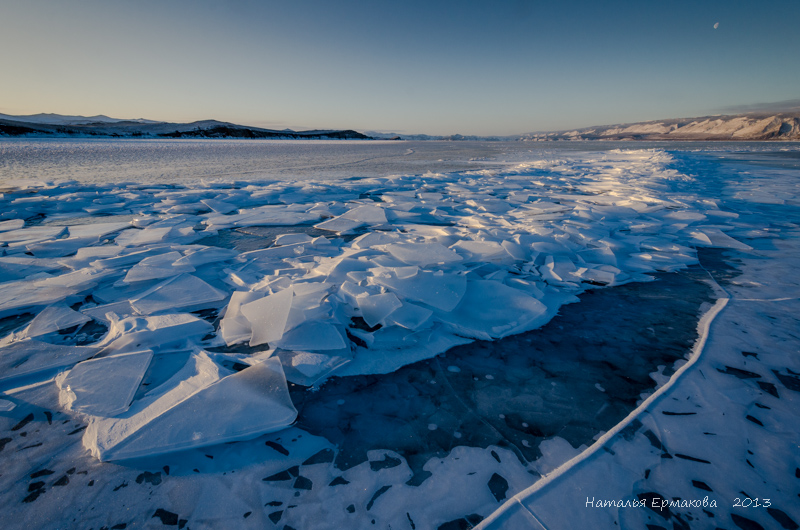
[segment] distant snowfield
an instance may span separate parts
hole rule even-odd
[[[461,517],[472,526],[533,479],[528,472],[545,473],[573,456],[575,449],[557,436],[541,445],[547,462],[523,464],[506,448],[458,447],[425,467],[432,477],[416,485],[400,455],[380,454],[342,474],[333,464],[336,447],[291,425],[303,412],[291,398],[290,386],[320,387],[328,378],[386,374],[475,340],[495,340],[543,326],[566,304],[578,302],[586,290],[652,280],[652,273],[676,271],[698,263],[696,247],[715,247],[743,253],[756,253],[751,240],[771,236],[741,222],[742,204],[777,205],[796,215],[798,200],[792,172],[762,170],[771,186],[754,186],[743,180],[712,184],[701,174],[683,173],[674,154],[654,150],[552,151],[497,168],[352,179],[336,178],[227,183],[198,180],[179,184],[7,182],[2,196],[0,312],[0,388],[11,435],[3,439],[4,462],[34,439],[15,435],[29,424],[77,421],[75,431],[51,433],[46,447],[80,436],[83,442],[55,453],[27,451],[2,478],[6,507],[22,520],[36,506],[42,527],[60,526],[59,517],[98,527],[124,523],[234,526],[354,527],[433,528]],[[128,468],[149,469],[153,462],[174,462],[162,471],[140,473],[135,482],[170,489],[180,498],[170,510],[133,495],[133,518],[82,503],[58,503],[47,472],[74,459],[97,475],[120,478]],[[303,457],[296,464],[261,454],[252,445],[221,445],[255,438],[279,432],[283,443],[266,441],[275,456]],[[240,470],[220,467],[193,479],[190,464],[210,451]],[[98,507],[127,484],[123,479],[116,490],[95,488]],[[236,481],[234,473],[259,474],[257,485]],[[168,486],[169,468],[187,473]],[[480,484],[459,477],[479,470]],[[796,219],[785,226],[795,238]],[[78,478],[65,468],[66,484]],[[254,249],[251,235],[264,238]]]

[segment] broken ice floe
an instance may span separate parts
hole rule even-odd
[[[216,399],[274,402],[247,385],[263,380],[285,392],[285,378],[302,385],[318,384],[331,375],[385,373],[475,339],[496,339],[540,326],[586,289],[647,280],[650,272],[675,270],[697,262],[694,246],[716,246],[746,250],[750,248],[727,234],[733,215],[679,187],[688,178],[667,167],[671,157],[661,151],[612,152],[518,165],[505,170],[306,183],[292,187],[282,183],[168,189],[130,185],[99,186],[91,200],[53,185],[19,203],[12,191],[0,197],[8,221],[0,221],[0,318],[28,313],[36,316],[25,329],[17,329],[2,339],[3,382],[68,369],[69,408],[95,417],[88,446],[101,458],[125,458],[247,436],[285,425],[294,410],[281,396],[275,417],[260,418],[249,430],[246,411],[237,409],[227,425],[223,416],[189,443],[193,419],[178,418]],[[148,349],[157,365],[167,350],[243,349],[252,348],[235,362],[250,366],[238,374],[227,373],[204,353],[193,353],[186,368],[177,372],[159,395],[136,388]],[[109,331],[92,347],[51,345],[44,341],[51,334],[85,323],[90,318]],[[244,251],[197,244],[225,242],[224,234],[247,227],[269,227],[270,237]],[[58,222],[86,213],[109,216],[109,222],[64,226],[26,226],[20,217],[60,215]],[[102,366],[121,378],[117,385],[93,384]],[[176,424],[174,435],[157,431],[167,420]]]
[[[152,358],[152,351],[142,351],[95,359],[80,363],[57,380],[60,391],[60,403],[65,409],[101,417],[113,416],[126,411]]]
[[[213,326],[204,320],[200,319],[189,313],[172,313],[163,315],[143,316],[132,316],[120,319],[112,312],[107,312],[106,317],[110,322],[110,327],[108,333],[96,346],[101,347],[104,353],[111,354],[138,351],[145,349],[163,348],[167,346],[199,344],[203,337],[213,332]]]
[[[27,337],[35,337],[79,325],[89,321],[91,318],[66,306],[56,306],[48,307],[41,311],[31,322],[24,332]]]
[[[283,336],[285,327],[291,307],[293,295],[291,287],[280,292],[250,302],[240,307],[241,312],[249,322],[253,330],[249,345],[254,346],[280,340]]]
[[[294,421],[297,413],[290,400],[280,361],[276,359],[266,359],[237,373],[232,373],[213,362],[203,351],[191,355],[185,366],[169,380],[163,383],[140,400],[133,403],[127,411],[112,417],[92,416],[83,439],[84,445],[100,460],[121,460],[148,456],[212,444],[250,438],[286,427]]]
[[[0,349],[0,382],[6,388],[9,382],[25,380],[34,377],[52,377],[56,370],[74,365],[95,355],[99,351],[96,347],[56,345],[33,339],[26,339],[11,344]]]
[[[169,252],[149,257],[143,259],[129,270],[123,281],[127,283],[137,282],[156,279],[170,278],[180,273],[190,273],[196,270],[193,266],[186,262],[178,263],[183,255],[176,251]]]
[[[141,314],[150,314],[163,311],[182,309],[191,311],[215,305],[226,298],[227,294],[220,290],[213,287],[197,277],[189,274],[179,274],[149,289],[131,301],[132,307]]]

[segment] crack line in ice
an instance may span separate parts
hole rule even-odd
[[[484,419],[484,417],[479,414],[466,404],[452,386],[447,375],[446,371],[442,369],[439,356],[438,356],[434,358],[434,360],[437,370],[437,379],[443,379],[445,382],[450,392],[465,409],[481,423],[497,435],[498,439],[504,440],[515,450],[514,452],[521,462],[526,462],[522,452],[517,445]]]
[[[620,422],[600,437],[587,449],[561,465],[526,489],[515,495],[482,521],[475,528],[479,530],[485,529],[499,518],[515,504],[519,504],[535,518],[532,509],[522,502],[523,498],[528,500],[559,480],[563,479],[581,464],[587,461],[601,449],[613,438],[640,416],[647,413],[649,408],[664,397],[679,381],[684,374],[699,361],[704,350],[710,333],[711,324],[726,306],[731,298],[720,298],[701,318],[698,324],[698,332],[699,336],[689,357],[688,361],[675,372],[669,381],[646,399]]]

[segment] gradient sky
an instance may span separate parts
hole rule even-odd
[[[85,1],[0,0],[0,114],[58,113],[185,122],[208,118],[273,128],[340,128],[437,134],[510,134],[604,124],[723,113],[731,107],[800,99],[800,0],[583,1],[537,0],[485,1],[332,0],[312,1]]]

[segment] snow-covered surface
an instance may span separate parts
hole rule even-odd
[[[798,458],[792,393],[800,387],[791,309],[797,298],[795,282],[786,280],[798,257],[797,179],[792,171],[744,165],[722,175],[715,160],[657,150],[564,151],[537,154],[496,169],[344,179],[333,178],[229,184],[198,181],[176,186],[124,183],[21,183],[3,193],[0,267],[11,273],[0,280],[2,414],[10,418],[2,456],[23,455],[3,477],[6,510],[21,522],[37,506],[39,527],[57,527],[68,517],[91,527],[138,521],[145,525],[244,526],[437,528],[442,524],[475,525],[514,494],[520,494],[485,523],[486,527],[558,527],[658,524],[663,514],[583,510],[582,494],[632,496],[653,491],[689,499],[680,477],[707,485],[715,481],[694,469],[722,442],[732,456],[725,462],[727,476],[742,476],[748,486],[718,486],[726,495],[741,487],[751,496],[767,496],[794,520],[786,479],[772,462]],[[652,375],[662,387],[625,424],[578,447],[555,435],[537,445],[542,457],[528,461],[529,440],[501,447],[457,442],[470,432],[450,431],[448,419],[435,413],[424,421],[426,437],[448,436],[452,449],[421,464],[385,448],[347,466],[334,459],[348,448],[292,425],[297,417],[306,422],[299,385],[325,390],[327,380],[381,377],[476,340],[492,341],[538,328],[591,290],[653,280],[653,275],[698,265],[697,247],[725,248],[743,274],[717,296],[731,299],[730,307],[702,323],[691,363]],[[59,514],[52,489],[78,479],[65,465],[73,460],[98,477],[95,502],[111,502],[131,467],[142,471],[135,480],[157,490],[158,505],[126,488],[128,514],[109,508],[89,513],[85,500]],[[33,426],[63,420],[39,450],[26,436]],[[728,524],[732,499],[719,495],[715,520]],[[690,419],[672,413],[676,397],[696,414]],[[767,453],[763,466],[746,456],[749,445]],[[52,453],[54,443],[78,435],[83,441]],[[748,356],[731,354],[738,341],[750,341]],[[64,467],[63,479],[39,472]],[[777,484],[763,491],[756,476]],[[615,392],[604,382],[598,393]],[[709,516],[691,511],[693,521]],[[677,459],[660,456],[668,449]]]

